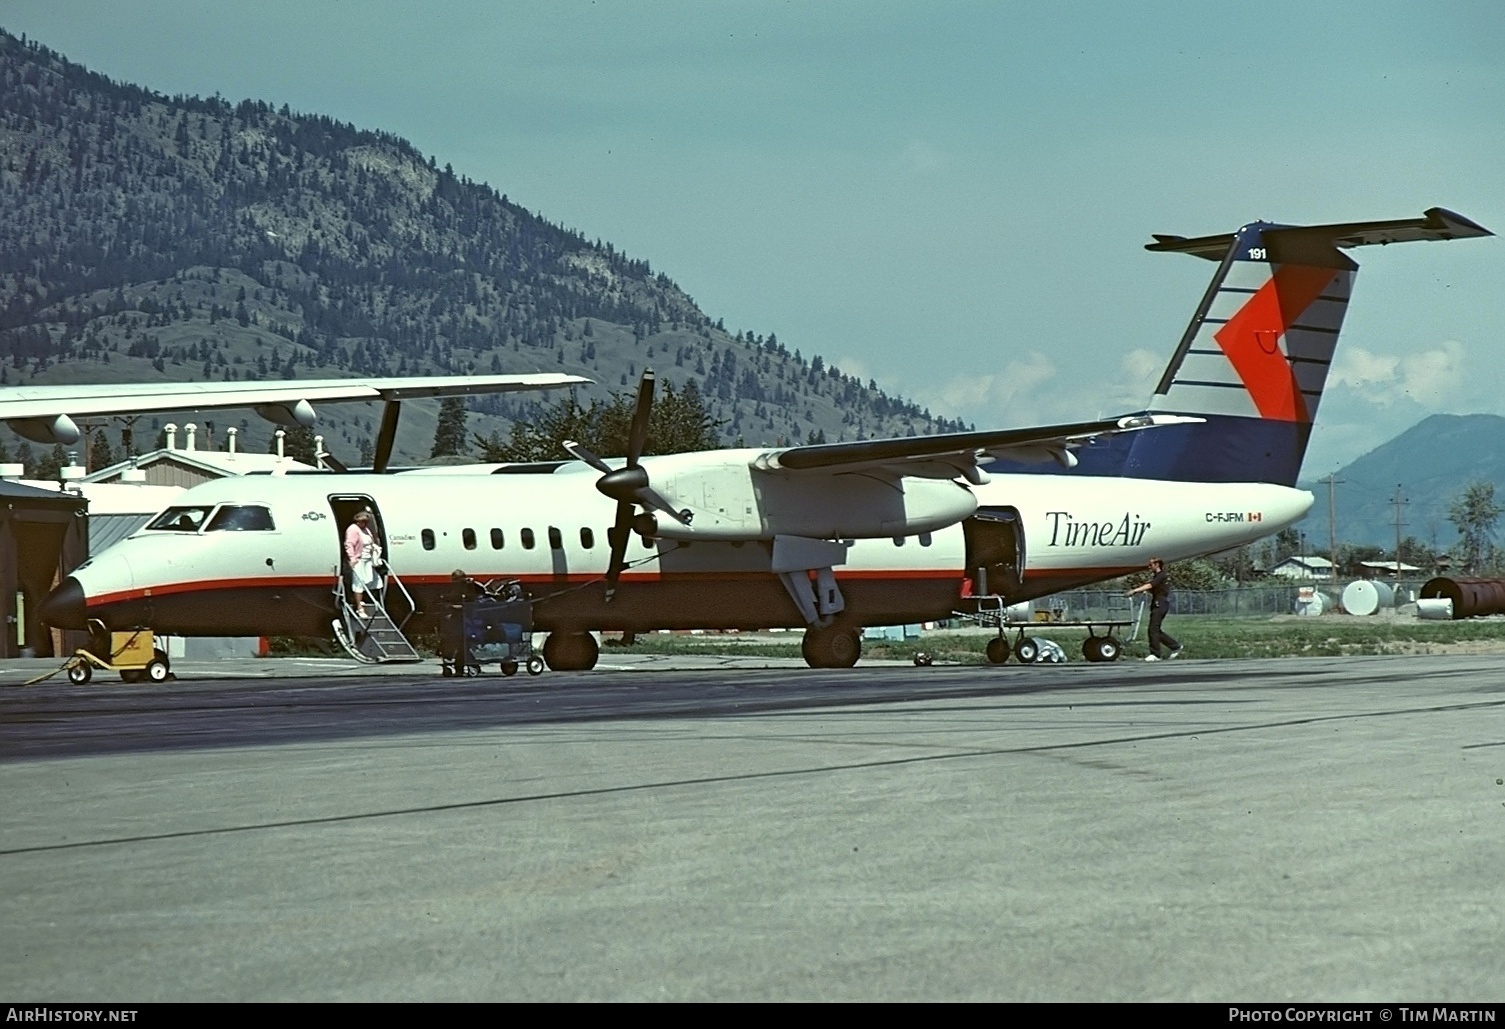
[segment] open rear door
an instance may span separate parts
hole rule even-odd
[[[975,595],[1009,597],[1018,593],[1022,587],[1026,553],[1023,525],[1018,510],[1012,507],[983,507],[963,522],[967,561],[966,575],[973,580]]]

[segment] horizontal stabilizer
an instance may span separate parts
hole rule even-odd
[[[1437,241],[1494,235],[1489,230],[1454,212],[1435,207],[1427,210],[1422,218],[1348,223],[1313,226],[1265,226],[1263,235],[1298,235],[1314,240],[1322,240],[1338,248],[1423,240]],[[1238,234],[1237,232],[1192,238],[1170,235],[1153,234],[1155,241],[1144,248],[1153,252],[1181,252],[1215,261],[1222,261]]]

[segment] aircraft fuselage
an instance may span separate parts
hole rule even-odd
[[[249,476],[212,482],[185,492],[171,510],[192,509],[195,525],[148,527],[89,560],[50,602],[53,624],[81,626],[84,616],[116,628],[140,625],[179,635],[326,635],[336,610],[333,590],[341,571],[341,529],[355,508],[367,505],[377,513],[389,565],[411,596],[415,630],[431,625],[456,568],[479,580],[519,579],[534,601],[535,623],[540,630],[800,627],[806,622],[773,569],[771,540],[631,539],[619,592],[608,604],[603,587],[615,504],[594,489],[595,472],[568,464],[552,474],[442,474]],[[1013,602],[1138,570],[1152,555],[1172,560],[1236,547],[1277,531],[1304,516],[1313,499],[1306,491],[1259,483],[1209,484],[1111,478],[1004,475],[971,490],[980,509],[1017,511],[1026,555],[1022,580],[1008,590]],[[935,620],[952,614],[975,571],[960,518],[927,530],[851,541],[835,573],[846,600],[845,622],[872,625]],[[237,517],[248,508],[265,509],[252,518]],[[387,606],[407,605],[394,591]],[[955,483],[934,482],[933,487],[961,490]]]

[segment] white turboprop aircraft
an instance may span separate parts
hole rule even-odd
[[[743,449],[643,457],[653,382],[645,375],[626,459],[613,464],[572,443],[573,462],[373,475],[246,476],[197,486],[144,529],[85,563],[46,600],[41,617],[54,626],[83,628],[89,621],[189,635],[338,635],[349,644],[359,630],[343,601],[341,542],[344,527],[360,508],[376,513],[390,567],[406,588],[387,591],[390,612],[418,630],[433,626],[457,566],[476,579],[517,579],[532,601],[535,626],[550,633],[543,656],[554,669],[589,669],[599,655],[591,629],[806,627],[803,652],[812,667],[849,667],[859,658],[861,626],[945,618],[971,590],[1019,601],[1141,569],[1152,554],[1173,560],[1230,549],[1270,534],[1303,518],[1313,498],[1294,486],[1357,267],[1341,250],[1362,245],[1491,235],[1467,219],[1434,207],[1421,218],[1308,227],[1254,223],[1226,236],[1157,238],[1147,249],[1188,253],[1216,261],[1218,268],[1145,413],[1051,427],[773,449]]]

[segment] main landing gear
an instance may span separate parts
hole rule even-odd
[[[542,648],[542,656],[550,669],[556,671],[581,671],[595,668],[599,655],[599,645],[591,633],[579,631],[554,631],[549,634]]]
[[[859,629],[849,626],[811,627],[806,629],[801,646],[802,656],[811,668],[849,668],[855,665],[861,654],[861,637]]]

